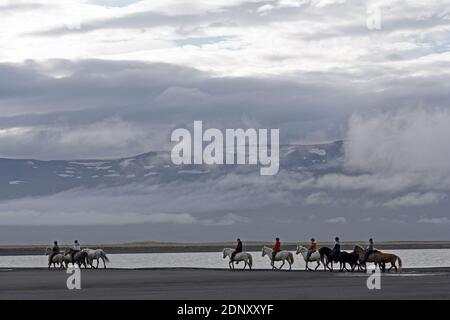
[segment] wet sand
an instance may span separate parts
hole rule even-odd
[[[265,300],[284,299],[450,299],[450,268],[404,269],[402,273],[381,274],[381,290],[368,290],[366,285],[367,275],[360,272],[348,273],[331,272],[281,271],[260,270],[256,271],[232,271],[220,269],[178,269],[117,269],[81,270],[81,290],[67,290],[66,281],[69,275],[63,270],[31,269],[0,269],[0,299],[181,299],[261,299]]]

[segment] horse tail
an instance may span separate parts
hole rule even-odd
[[[250,267],[251,269],[253,265],[253,262],[252,255],[250,254],[248,254],[248,257],[249,261],[248,263]]]
[[[289,252],[288,256],[290,264],[293,264],[294,262],[294,254],[293,256],[292,252]]]
[[[400,257],[398,255],[397,258],[399,266],[399,272],[402,272],[402,261]]]
[[[320,258],[322,262],[324,261],[325,253],[323,249],[324,248],[320,248],[318,252],[319,252]]]
[[[101,255],[105,258],[106,262],[110,262],[110,261],[105,252],[102,250]]]

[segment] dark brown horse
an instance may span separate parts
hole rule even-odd
[[[332,259],[331,254],[332,249],[331,249],[327,247],[321,247],[319,250],[320,258],[322,263],[324,267],[324,270],[329,269],[327,270],[333,271],[333,263]]]
[[[354,271],[355,267],[358,266],[358,255],[352,252],[348,252],[342,251],[336,256],[335,261],[336,261],[340,263],[340,272],[344,271],[344,269],[348,271]],[[351,270],[347,269],[346,265],[348,262],[349,266],[350,264]]]

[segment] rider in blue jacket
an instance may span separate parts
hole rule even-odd
[[[341,248],[340,244],[339,237],[335,237],[335,244],[330,254],[331,260],[334,261],[337,256],[340,252]]]

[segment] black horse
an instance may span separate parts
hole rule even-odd
[[[324,266],[324,270],[328,269],[331,271],[333,271],[333,263],[331,255],[332,248],[331,250],[329,247],[321,247],[319,250],[320,257],[321,261]]]
[[[358,266],[358,260],[359,256],[355,253],[342,251],[336,256],[335,261],[340,263],[340,272],[344,271],[344,269],[348,271],[354,271],[355,267]],[[348,262],[349,266],[350,264],[351,270],[347,269],[346,265]]]

